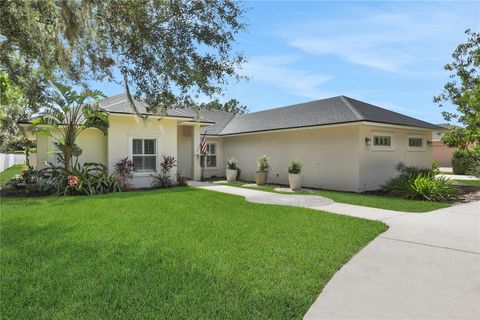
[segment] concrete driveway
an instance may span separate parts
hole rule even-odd
[[[389,230],[378,237],[346,264],[330,281],[304,317],[306,319],[480,319],[480,201],[426,213],[402,215],[384,221],[390,226]]]
[[[310,208],[382,221],[389,225],[389,230],[379,236],[368,245],[337,272],[327,285],[306,314],[304,319],[480,319],[480,202],[473,202],[425,213],[409,213],[336,203],[321,197],[280,194],[228,186],[205,184],[196,184],[195,186],[214,191],[244,196],[247,201],[264,203],[290,205]]]

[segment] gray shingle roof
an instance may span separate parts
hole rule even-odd
[[[227,112],[219,110],[199,110],[198,113],[200,120],[209,119],[207,120],[215,122],[214,126],[210,126],[201,128],[201,132],[202,134],[206,132],[209,135],[219,135],[226,126],[235,116],[234,114]],[[198,111],[190,109],[182,109],[186,112],[188,112],[196,116]]]
[[[225,127],[219,135],[227,135],[252,132],[325,125],[364,121],[407,126],[431,129],[439,129],[436,125],[410,117],[357,100],[343,96],[339,96],[330,98],[278,108],[241,115],[235,116]]]
[[[131,105],[126,93],[118,94],[98,101],[100,107],[107,111],[111,113],[134,114],[135,112]],[[166,110],[167,116],[176,117],[186,118],[187,119],[196,120],[196,113],[192,112],[193,111],[186,109],[173,108]],[[134,103],[136,108],[140,114],[149,115],[166,115],[159,112],[154,113],[147,109],[148,105],[142,101],[135,100]],[[214,122],[206,118],[202,118],[201,121],[204,122]]]
[[[410,117],[351,98],[343,96],[339,96],[325,99],[241,115],[234,115],[230,113],[218,110],[202,110],[198,112],[192,109],[182,108],[174,108],[166,110],[168,116],[182,117],[193,120],[198,118],[202,122],[215,122],[214,126],[202,128],[202,133],[206,132],[210,135],[227,135],[285,129],[364,121],[407,126],[437,130],[443,129],[436,125]],[[100,106],[111,113],[126,113],[130,114],[134,112],[125,94],[119,94],[99,101]],[[143,114],[154,114],[148,111],[146,103],[135,101],[136,109]]]

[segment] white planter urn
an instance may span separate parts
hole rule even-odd
[[[290,189],[295,190],[299,190],[302,188],[301,175],[302,174],[290,174],[289,172],[288,176]]]
[[[227,182],[232,182],[236,181],[237,176],[238,172],[238,170],[236,169],[234,170],[226,169],[226,174]]]
[[[266,171],[256,171],[255,174],[255,181],[257,185],[262,186],[260,185],[265,185],[268,178],[268,172]]]

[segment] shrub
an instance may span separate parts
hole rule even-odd
[[[232,157],[227,160],[227,168],[230,170],[237,170],[238,166],[238,161],[234,158]]]
[[[476,159],[472,164],[471,163],[466,173],[470,175],[473,175],[477,177],[480,177],[480,159]]]
[[[473,161],[472,156],[465,150],[457,150],[453,153],[452,157],[452,161],[451,159],[453,173],[456,174],[465,175]]]
[[[37,173],[35,169],[31,166],[26,166],[26,165],[22,167],[22,172],[21,176],[23,180],[26,184],[32,184],[37,182]]]
[[[434,173],[433,169],[429,168],[424,168],[416,166],[406,166],[403,162],[399,162],[395,167],[396,171],[397,171],[402,175],[412,175],[416,176],[421,175],[434,175]]]
[[[121,186],[115,174],[109,175],[107,167],[99,163],[85,163],[82,167],[76,160],[74,164],[67,168],[60,166],[56,166],[49,162],[48,167],[39,171],[39,179],[49,187],[44,189],[49,189],[59,194],[68,195],[86,195],[101,194],[121,191]]]
[[[265,155],[261,156],[257,162],[257,171],[264,171],[264,172],[268,171],[270,167],[269,162],[268,164],[269,158]]]
[[[122,177],[126,179],[132,179],[133,175],[132,174],[134,167],[134,163],[133,161],[128,159],[128,156],[124,158],[119,160],[115,165],[115,169],[117,174]]]
[[[115,165],[115,172],[118,178],[118,180],[122,187],[122,189],[128,189],[130,186],[128,182],[130,180],[134,177],[132,173],[134,168],[134,163],[133,161],[128,159],[128,157],[119,160]]]
[[[173,167],[176,166],[176,161],[174,157],[170,156],[163,156],[163,160],[160,164],[161,169],[160,173],[152,175],[153,180],[152,182],[153,186],[155,186],[163,188],[167,188],[173,185],[174,181],[172,177],[170,176],[170,172]]]
[[[415,167],[408,167],[401,163],[396,166],[396,168],[401,174],[397,177],[389,180],[386,184],[382,186],[382,190],[389,195],[402,198],[415,200],[434,201],[445,202],[454,200],[458,198],[458,191],[448,178],[444,177],[436,177],[435,171],[430,169]]]
[[[289,174],[300,174],[301,172],[302,165],[300,161],[295,159],[292,159],[289,164],[287,169]]]
[[[386,193],[392,196],[408,199],[430,201],[445,202],[457,199],[458,193],[456,188],[447,177],[437,177],[430,175],[422,175],[406,174],[390,180],[383,188]]]
[[[433,160],[432,163],[432,171],[436,173],[439,173],[440,171],[440,166],[438,162],[439,161]]]

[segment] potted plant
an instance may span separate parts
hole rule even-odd
[[[302,186],[301,179],[301,168],[302,166],[299,160],[294,159],[292,160],[291,160],[288,166],[288,173],[289,183],[290,189],[295,190],[300,190]]]
[[[268,162],[268,158],[265,154],[264,156],[260,157],[258,161],[257,162],[257,169],[255,173],[255,180],[257,185],[265,185],[268,177],[268,170],[270,166]]]
[[[227,164],[226,174],[227,182],[233,182],[236,180],[238,172],[238,161],[234,158],[232,157],[228,159]]]

